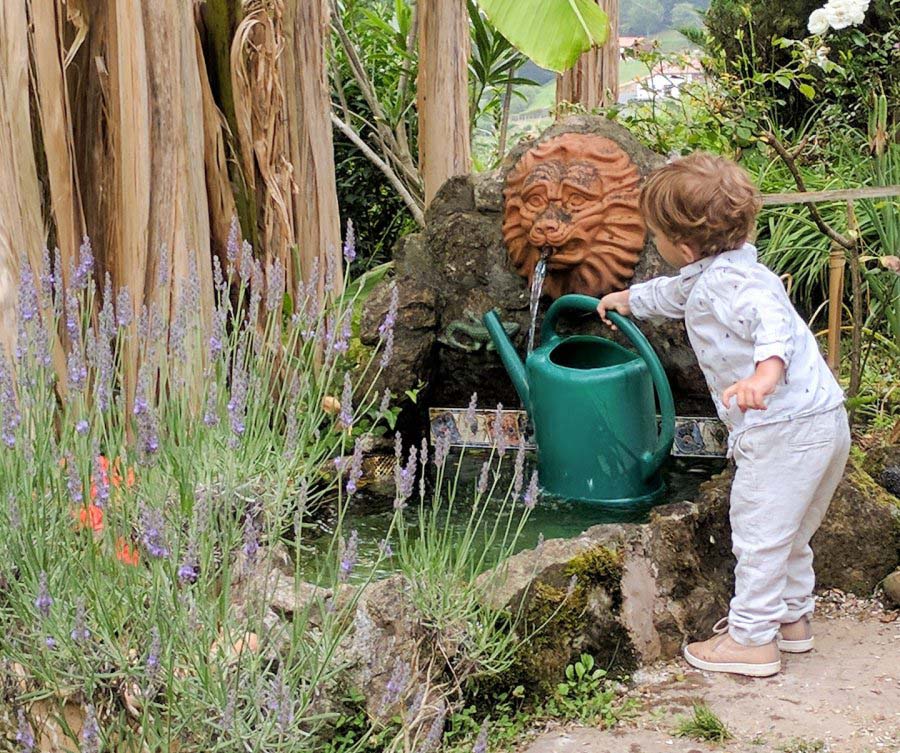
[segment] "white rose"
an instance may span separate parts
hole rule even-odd
[[[824,34],[830,27],[828,16],[824,8],[820,8],[813,11],[810,15],[808,21],[808,29],[811,34],[816,35]]]
[[[869,0],[829,0],[823,8],[826,17],[830,26],[835,29],[841,29],[862,23],[869,5]]]

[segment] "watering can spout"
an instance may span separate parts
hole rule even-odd
[[[500,320],[495,310],[491,310],[484,314],[483,322],[491,337],[495,347],[526,410],[530,412],[531,408],[529,389],[524,365],[502,325]]]

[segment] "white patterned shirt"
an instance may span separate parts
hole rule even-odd
[[[843,404],[843,392],[821,354],[813,334],[793,307],[780,279],[757,260],[756,248],[748,243],[741,248],[701,259],[682,268],[678,276],[657,278],[630,287],[630,308],[637,319],[684,319],[689,339],[705,377],[718,414],[729,430],[729,450],[740,433],[753,426],[782,422],[831,410]],[[774,356],[781,358],[785,365],[784,380],[767,400],[767,410],[752,410],[742,413],[733,397],[728,408],[721,400],[724,390],[739,380],[752,376],[758,363]]]

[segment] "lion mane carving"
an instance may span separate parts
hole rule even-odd
[[[543,292],[553,299],[570,292],[599,296],[612,291],[624,289],[631,278],[645,242],[645,228],[638,209],[640,174],[628,154],[610,138],[587,134],[567,133],[539,144],[525,153],[508,175],[504,192],[505,204],[503,234],[510,258],[517,272],[531,282],[542,251],[549,254]]]

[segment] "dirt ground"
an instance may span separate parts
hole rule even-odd
[[[900,620],[895,612],[885,612],[880,604],[832,592],[821,599],[814,625],[817,648],[807,655],[782,654],[782,672],[772,678],[756,679],[693,670],[681,660],[639,670],[634,677],[635,686],[630,694],[641,704],[637,716],[609,730],[586,727],[570,727],[547,730],[520,749],[520,753],[763,753],[900,753]],[[706,703],[727,726],[734,739],[717,745],[674,735],[678,722],[696,702]]]

